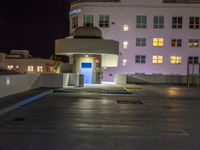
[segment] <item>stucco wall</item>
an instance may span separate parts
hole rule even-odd
[[[128,74],[130,75],[124,74],[117,74],[115,77],[115,83],[120,84],[127,84],[136,83],[134,84],[144,83],[161,84],[187,84],[187,76],[179,75],[164,75],[154,74],[150,75],[142,74]],[[197,85],[199,81],[198,78],[199,77],[194,77],[194,84],[196,84]]]
[[[36,74],[32,75],[12,75],[0,76],[0,97],[1,97],[18,93],[31,89],[37,88],[41,86],[40,79],[39,80],[40,76],[39,74]]]
[[[42,87],[62,88],[67,86],[70,85],[72,86],[77,84],[76,74],[25,74],[21,75],[6,75],[0,76],[0,97],[2,97],[18,93],[32,89]]]
[[[190,16],[197,16],[200,12],[200,4],[192,4],[188,5],[182,4],[162,4],[162,0],[152,0],[154,1],[146,0],[137,1],[131,0],[122,0],[122,2],[113,4],[109,3],[97,3],[91,2],[90,5],[87,3],[82,3],[75,7],[79,7],[81,9],[81,13],[77,14],[78,16],[78,25],[83,26],[84,15],[94,15],[94,26],[99,28],[99,16],[104,14],[110,16],[110,24],[109,28],[100,28],[105,39],[112,39],[120,42],[120,53],[117,70],[109,67],[104,71],[104,77],[103,81],[114,81],[114,75],[115,73],[122,74],[130,74],[141,73],[150,74],[157,73],[157,74],[161,73],[164,75],[172,75],[176,74],[185,75],[187,74],[187,62],[188,56],[198,56],[200,59],[200,53],[199,48],[192,48],[188,47],[188,43],[189,39],[200,39],[200,29],[189,29],[189,20]],[[153,29],[153,20],[154,16],[164,16],[164,29]],[[172,16],[183,16],[183,25],[182,29],[172,29]],[[147,28],[142,29],[140,28],[136,28],[136,20],[137,16],[147,16]],[[152,47],[153,38],[164,38],[165,42],[163,47]],[[135,63],[135,55],[146,55],[146,64],[141,64]],[[182,63],[174,65],[175,64],[170,64],[170,56],[182,56]],[[147,38],[146,47],[136,47],[136,38]],[[171,47],[171,39],[182,39],[182,47],[176,47],[178,48]],[[152,64],[152,56],[163,56],[163,64]],[[129,28],[128,32],[123,32],[123,26],[128,24]],[[124,40],[128,42],[128,48],[123,50],[123,44]],[[127,66],[123,66],[123,59],[127,59]],[[198,67],[195,67],[195,75],[198,71]],[[113,74],[112,76],[109,75]]]

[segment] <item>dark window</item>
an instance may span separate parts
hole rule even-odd
[[[74,16],[76,17],[72,17],[72,29],[73,29],[78,27],[78,16]]]
[[[141,47],[145,47],[146,45],[146,38],[136,38],[136,46]]]
[[[136,19],[136,28],[147,28],[147,16],[137,16]]]
[[[109,27],[109,16],[107,15],[100,15],[99,18],[99,27],[106,27],[104,28]]]
[[[84,27],[93,27],[93,16],[91,15],[84,15]]]
[[[172,17],[172,28],[175,29],[181,29],[182,28],[182,24],[183,22],[182,17]]]
[[[180,39],[172,39],[171,43],[171,47],[182,47],[182,40]]]
[[[188,59],[188,63],[191,64],[198,64],[199,62],[199,57],[195,56],[189,56]]]
[[[136,55],[135,58],[135,63],[142,63],[142,64],[146,63],[146,56],[144,55]]]
[[[154,16],[154,22],[153,27],[156,28],[164,28],[164,16]]]
[[[192,29],[199,29],[200,27],[200,17],[190,17],[190,21],[189,28]]]

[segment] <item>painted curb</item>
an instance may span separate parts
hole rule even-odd
[[[0,116],[4,115],[5,114],[15,110],[28,104],[39,99],[48,95],[51,93],[53,93],[53,90],[52,90],[45,92],[38,95],[33,96],[22,100],[17,103],[7,107],[0,110]]]

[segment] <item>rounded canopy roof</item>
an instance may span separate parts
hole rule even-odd
[[[102,39],[102,33],[100,29],[96,27],[78,27],[74,32],[74,38],[90,39]]]

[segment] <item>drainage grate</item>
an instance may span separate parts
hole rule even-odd
[[[142,101],[136,100],[116,100],[117,104],[144,104]]]
[[[13,121],[18,122],[23,121],[27,118],[22,118],[18,117],[20,118],[16,118],[11,121]]]

